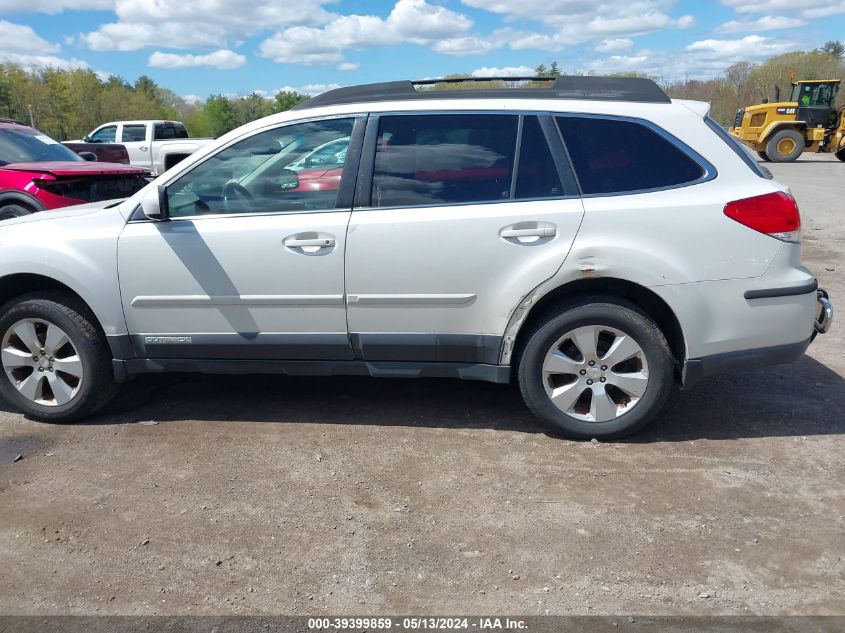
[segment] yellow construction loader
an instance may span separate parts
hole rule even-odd
[[[776,96],[775,103],[764,103],[741,108],[737,112],[733,127],[729,128],[730,133],[751,147],[765,160],[776,162],[790,162],[795,160],[804,152],[816,152],[833,153],[840,161],[845,161],[845,107],[836,109],[835,100],[841,84],[841,80],[805,80],[792,83],[791,101],[781,103]]]

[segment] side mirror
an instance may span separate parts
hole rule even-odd
[[[82,140],[86,143],[90,143],[91,141],[91,140],[89,135],[85,135]]]
[[[145,217],[151,220],[158,221],[166,220],[169,214],[167,194],[164,186],[159,185],[150,188],[145,192],[141,200],[141,208]]]
[[[97,155],[92,152],[82,151],[77,154],[81,157],[86,161],[91,162],[95,162],[98,160]]]

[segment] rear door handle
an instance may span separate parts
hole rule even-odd
[[[537,237],[552,237],[556,235],[556,227],[534,227],[536,228],[512,229],[503,229],[500,233],[501,237],[506,238]]]
[[[321,247],[323,248],[334,247],[336,242],[334,238],[309,238],[305,239],[293,238],[288,238],[283,241],[285,246],[293,248],[302,247]]]

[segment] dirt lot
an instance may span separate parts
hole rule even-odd
[[[797,364],[714,379],[678,396],[659,422],[629,442],[578,443],[552,438],[528,414],[516,389],[488,384],[431,380],[156,377],[135,381],[105,413],[89,423],[70,426],[39,424],[2,409],[0,422],[0,614],[456,613],[845,614],[845,390],[844,325],[840,323]],[[776,177],[792,186],[804,213],[805,261],[844,310],[845,165],[829,158],[808,157],[795,164],[773,166]]]

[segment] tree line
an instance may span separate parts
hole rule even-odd
[[[101,124],[112,120],[151,119],[173,119],[183,121],[192,136],[219,136],[252,120],[289,109],[308,98],[295,92],[281,91],[271,98],[255,93],[245,96],[211,95],[204,101],[190,102],[168,89],[158,85],[147,76],[141,76],[133,84],[115,75],[102,79],[91,70],[29,69],[12,64],[0,64],[0,118],[8,118],[34,124],[40,130],[60,140],[80,138]]]
[[[295,92],[281,91],[271,97],[256,93],[244,96],[212,95],[203,101],[188,101],[171,90],[158,85],[147,76],[141,76],[133,84],[117,76],[102,78],[91,70],[29,69],[9,63],[0,65],[0,116],[34,124],[42,131],[61,140],[80,138],[102,123],[114,120],[143,119],[173,119],[183,121],[192,136],[218,136],[255,119],[292,108],[309,97]],[[711,115],[722,124],[730,124],[738,107],[774,99],[778,90],[782,99],[788,99],[792,79],[845,79],[845,46],[840,42],[828,42],[817,50],[788,52],[759,63],[740,61],[727,68],[722,76],[706,80],[686,79],[681,81],[651,76],[673,97],[711,102]],[[553,77],[565,74],[583,74],[576,69],[568,73],[556,62],[538,65],[534,70],[538,76]],[[459,84],[450,86],[478,88],[502,86],[502,82],[488,81]],[[840,105],[845,98],[844,89],[837,98]],[[650,76],[633,72],[616,75]]]

